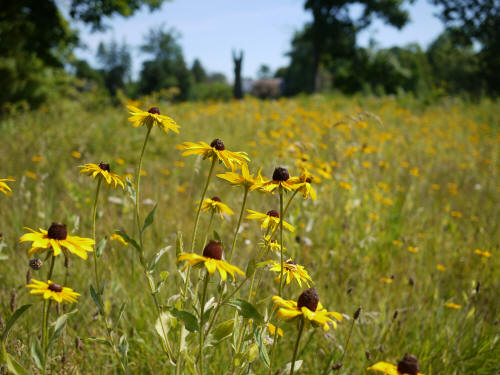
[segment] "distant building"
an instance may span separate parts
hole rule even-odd
[[[259,98],[264,99],[270,99],[279,97],[282,93],[283,89],[283,78],[263,78],[253,82],[251,89],[251,94]]]

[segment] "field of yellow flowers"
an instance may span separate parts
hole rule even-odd
[[[274,101],[244,100],[240,102],[170,104],[149,100],[112,106],[82,96],[80,101],[69,100],[0,119],[0,374],[403,374],[500,374],[500,286],[498,253],[500,244],[500,121],[499,101],[485,100],[474,104],[451,98],[429,105],[387,98],[314,96]]]

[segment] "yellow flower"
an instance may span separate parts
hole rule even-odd
[[[307,271],[301,266],[289,259],[284,263],[283,272],[285,280],[288,286],[294,278],[296,280],[300,287],[302,287],[302,280],[309,288],[309,281],[313,282]],[[271,260],[267,262],[273,266],[268,270],[281,274],[281,263]],[[279,275],[277,279],[279,282]]]
[[[12,190],[11,189],[5,182],[11,182],[15,181],[15,180],[11,178],[8,178],[4,179],[0,179],[0,191],[6,195],[11,195]]]
[[[276,230],[280,222],[279,214],[276,210],[271,210],[266,214],[262,213],[252,210],[247,210],[250,214],[246,217],[247,219],[260,220],[262,221],[261,228],[266,229],[270,226],[272,231]],[[294,232],[295,228],[290,224],[283,220],[283,227],[289,230],[289,231]]]
[[[30,294],[35,294],[42,295],[43,299],[51,299],[59,303],[64,302],[78,302],[77,297],[81,295],[73,291],[73,289],[66,287],[64,287],[49,280],[47,283],[33,279],[31,279],[32,284],[27,284],[26,287],[29,288],[33,288],[30,290]]]
[[[416,366],[413,362],[408,362],[407,367],[401,364],[407,356],[410,357],[415,357],[410,355],[406,355],[400,362],[400,365],[403,372],[398,372],[398,366],[393,364],[381,361],[376,363],[366,369],[369,371],[375,371],[380,372],[386,375],[398,375],[409,374],[409,372],[406,372],[405,369],[409,370],[413,374],[420,375],[424,375],[420,373],[419,374],[418,363],[419,362],[415,362]],[[416,356],[414,360],[416,361]]]
[[[389,284],[393,282],[393,278],[381,277],[381,280],[386,283]]]
[[[300,176],[290,178],[290,182],[299,186],[297,189],[303,196],[305,200],[309,197],[316,201],[317,196],[315,191],[312,186],[312,183],[315,177],[305,168],[303,172]]]
[[[77,151],[72,151],[71,153],[72,157],[76,159],[80,159],[81,157],[81,153]]]
[[[32,244],[28,254],[31,255],[38,250],[44,251],[51,248],[55,257],[60,254],[62,250],[67,256],[69,252],[76,255],[83,259],[87,259],[87,252],[93,252],[94,239],[84,238],[76,236],[71,236],[67,234],[67,229],[65,224],[53,223],[48,230],[39,229],[40,232],[28,228],[24,228],[32,232],[21,235],[20,242],[32,242]]]
[[[41,156],[33,156],[31,160],[33,161],[31,162],[39,162],[43,161],[44,158]]]
[[[446,267],[441,264],[437,264],[436,269],[439,271],[444,272],[446,271]]]
[[[281,252],[281,247],[277,240],[275,240],[271,241],[271,236],[269,235],[265,237],[264,246],[268,246],[271,251]],[[286,251],[286,247],[283,247],[283,251]]]
[[[275,336],[274,335],[276,331],[276,327],[273,324],[269,323],[267,323],[267,328],[271,336]],[[283,337],[283,330],[280,328],[278,328],[278,335],[282,337]]]
[[[394,240],[392,241],[393,245],[400,247],[404,244],[400,241],[398,240]]]
[[[146,125],[149,129],[156,125],[168,133],[169,129],[179,134],[179,127],[173,119],[165,115],[161,115],[158,107],[154,107],[150,108],[147,112],[133,106],[129,105],[126,108],[130,111],[131,117],[128,118],[128,120],[133,123],[133,127],[138,127]]]
[[[125,241],[123,237],[116,233],[115,233],[111,235],[110,240],[121,242],[124,246],[128,245],[128,242]]]
[[[291,178],[287,169],[282,167],[276,167],[273,173],[272,180],[268,181],[264,181],[258,184],[253,185],[250,189],[250,191],[260,189],[265,192],[272,192],[279,187],[281,187],[287,191],[291,191],[298,188],[303,184],[298,184],[293,182],[293,178]]]
[[[217,178],[218,177],[227,181],[234,185],[238,185],[245,186],[249,188],[255,185],[261,184],[261,183],[265,182],[263,177],[261,175],[261,169],[259,169],[257,176],[249,173],[248,165],[245,163],[241,165],[241,174],[234,172],[234,171],[221,174],[217,174]]]
[[[332,324],[335,330],[337,327],[337,322],[342,321],[342,315],[336,312],[330,312],[323,308],[323,307],[319,301],[319,297],[315,290],[311,288],[303,292],[299,297],[298,301],[286,300],[278,296],[273,296],[272,300],[279,309],[277,315],[280,319],[289,320],[301,316],[307,319],[312,323],[322,326],[325,331],[330,330],[330,324]]]
[[[223,141],[217,138],[212,141],[210,145],[202,141],[197,143],[191,142],[185,142],[180,145],[185,150],[182,154],[183,156],[194,155],[202,155],[204,160],[208,158],[213,161],[215,159],[223,163],[226,167],[233,170],[250,160],[245,152],[233,152],[226,149]]]
[[[202,207],[202,211],[205,212],[212,210],[220,215],[220,216],[223,220],[223,214],[233,215],[234,213],[228,206],[221,202],[221,199],[218,197],[214,197],[212,198],[208,198],[203,201]]]
[[[456,304],[452,302],[446,302],[444,305],[449,308],[454,309],[460,309],[463,307],[460,305]]]
[[[478,249],[476,249],[475,248],[474,253],[484,257],[487,258],[491,257],[491,253],[487,251],[482,251]]]
[[[37,179],[37,177],[36,173],[26,170],[24,173],[28,178],[35,180]]]
[[[90,163],[83,165],[79,166],[81,169],[80,173],[86,173],[93,178],[99,177],[104,179],[108,186],[115,185],[112,187],[116,188],[119,184],[124,190],[124,184],[121,177],[114,173],[110,172],[110,165],[102,162],[98,164],[94,164]]]
[[[181,253],[178,258],[178,262],[187,260],[188,261],[181,270],[187,269],[186,268],[191,265],[195,265],[203,263],[209,274],[213,275],[217,269],[220,274],[221,278],[224,282],[227,278],[227,273],[229,273],[235,281],[235,272],[243,276],[246,274],[237,267],[230,264],[222,260],[222,247],[221,243],[214,241],[210,241],[203,251],[203,255],[201,255],[190,253]]]
[[[419,251],[419,247],[409,246],[408,247],[408,251],[414,253],[418,253]]]

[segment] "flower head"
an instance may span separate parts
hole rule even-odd
[[[91,239],[68,235],[66,225],[59,223],[52,223],[48,230],[39,229],[39,232],[26,227],[24,227],[32,233],[27,233],[21,236],[20,242],[32,242],[32,244],[28,254],[31,255],[38,250],[44,251],[51,248],[55,257],[63,251],[67,256],[69,252],[76,255],[83,259],[87,259],[87,252],[93,251],[94,240]]]
[[[6,195],[11,195],[12,190],[11,189],[6,183],[7,182],[11,182],[15,181],[15,180],[11,178],[8,178],[4,179],[0,179],[0,192],[4,193]]]
[[[26,287],[29,288],[33,288],[30,290],[30,294],[35,294],[42,295],[43,299],[51,299],[59,303],[64,302],[78,302],[77,298],[81,294],[74,292],[72,288],[65,287],[48,280],[47,283],[33,279],[31,279],[32,284],[27,284]]]
[[[290,180],[291,183],[296,185],[299,192],[303,195],[304,199],[311,197],[312,200],[316,200],[317,196],[312,184],[314,177],[306,168],[303,172],[299,177],[292,177]]]
[[[171,118],[165,115],[161,115],[158,107],[152,107],[146,112],[140,109],[130,105],[126,106],[130,112],[131,116],[128,120],[133,123],[133,127],[138,127],[146,125],[149,129],[156,125],[168,133],[169,129],[179,134],[179,127],[175,121]]]
[[[227,172],[223,174],[217,174],[217,178],[218,177],[225,180],[234,185],[239,185],[244,186],[248,188],[252,188],[255,184],[256,185],[262,184],[265,180],[261,175],[261,169],[259,169],[257,176],[249,173],[248,165],[245,163],[241,165],[241,174],[237,173],[233,171],[231,172]]]
[[[286,284],[289,285],[292,280],[296,280],[300,287],[302,287],[302,281],[304,281],[309,288],[309,281],[313,282],[308,273],[303,266],[297,264],[290,259],[284,263],[283,270],[284,276],[286,280]],[[281,274],[281,263],[271,260],[267,262],[272,266],[269,270]],[[279,277],[276,279],[279,280]]]
[[[275,210],[269,210],[266,214],[262,213],[252,210],[247,210],[250,214],[245,217],[248,219],[257,220],[261,220],[261,228],[266,229],[270,226],[271,230],[274,231],[276,230],[280,222],[279,213]],[[283,220],[283,227],[287,229],[292,232],[296,229],[290,224]]]
[[[215,159],[222,163],[228,168],[233,170],[250,160],[245,152],[234,152],[227,150],[222,140],[217,138],[212,141],[210,145],[202,141],[197,143],[191,142],[185,142],[181,144],[181,148],[187,150],[182,153],[183,156],[194,155],[202,155],[204,160],[208,158],[211,160]]]
[[[210,210],[219,214],[222,219],[223,219],[223,214],[232,215],[235,213],[225,204],[223,203],[219,197],[211,197],[213,198],[208,198],[203,201],[202,208],[203,212],[206,212]]]
[[[119,184],[124,190],[124,184],[122,178],[118,175],[110,171],[110,165],[106,163],[100,162],[102,163],[96,164],[89,163],[78,167],[81,168],[80,173],[86,173],[93,178],[97,178],[96,177],[104,179],[107,185],[116,188]]]
[[[296,189],[300,186],[293,182],[295,179],[290,177],[289,173],[287,169],[283,167],[276,167],[273,173],[272,180],[263,182],[259,184],[252,186],[250,190],[260,189],[265,192],[273,192],[276,188],[281,187],[288,191],[291,191]]]
[[[313,324],[322,326],[325,331],[330,329],[330,322],[336,330],[337,326],[337,320],[339,323],[342,319],[342,315],[336,312],[330,312],[323,308],[323,307],[319,301],[319,297],[316,291],[311,288],[303,292],[299,297],[297,302],[292,300],[286,300],[278,296],[273,296],[272,299],[274,303],[279,309],[277,315],[280,318],[287,320],[293,319],[300,316],[309,320]]]
[[[409,354],[405,354],[405,356],[398,362],[397,366],[393,364],[381,361],[367,368],[367,370],[372,371],[377,371],[387,375],[402,375],[406,374],[411,375],[424,375],[419,372],[419,366],[418,361],[416,356]]]
[[[223,251],[221,242],[211,241],[205,246],[202,257],[201,255],[189,253],[181,253],[178,258],[178,262],[186,260],[189,261],[184,265],[183,270],[190,265],[204,264],[209,274],[213,275],[217,269],[220,274],[221,278],[224,282],[227,278],[227,273],[229,273],[235,281],[235,272],[243,276],[246,274],[237,267],[230,264],[221,259]]]

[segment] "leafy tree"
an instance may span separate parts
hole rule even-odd
[[[131,65],[131,58],[128,45],[124,42],[120,45],[113,39],[109,44],[100,43],[98,47],[97,58],[102,68],[102,72],[104,79],[104,83],[106,87],[112,95],[115,95],[118,89],[124,90],[129,80]]]
[[[311,11],[314,20],[305,30],[303,36],[312,42],[312,82],[307,85],[315,91],[319,85],[318,78],[319,68],[322,63],[331,63],[340,58],[348,58],[353,56],[355,51],[356,37],[357,32],[369,26],[374,18],[378,17],[387,23],[398,28],[402,28],[408,20],[408,12],[402,8],[404,0],[306,0],[305,9]],[[361,5],[362,11],[361,16],[355,19],[351,14],[349,7],[354,4]]]
[[[262,64],[259,68],[257,72],[257,78],[259,79],[263,79],[272,77],[272,73],[270,68],[268,65]]]
[[[488,84],[490,92],[498,94],[500,93],[500,59],[500,0],[431,0],[434,4],[440,6],[442,10],[440,17],[443,22],[450,28],[450,32],[456,37],[463,38],[464,41],[470,43],[475,41],[481,44],[481,51],[479,55],[482,75],[484,79]]]
[[[195,59],[192,66],[191,70],[195,83],[203,83],[207,81],[207,75],[199,59]]]
[[[145,42],[141,47],[142,51],[152,56],[152,59],[148,60],[143,63],[142,69],[140,75],[139,90],[141,94],[146,94],[163,89],[173,87],[177,87],[180,91],[178,99],[183,100],[187,100],[190,94],[190,90],[193,83],[193,78],[191,72],[187,67],[178,41],[179,37],[178,33],[173,29],[165,31],[162,27],[155,29],[151,29],[145,38]]]

